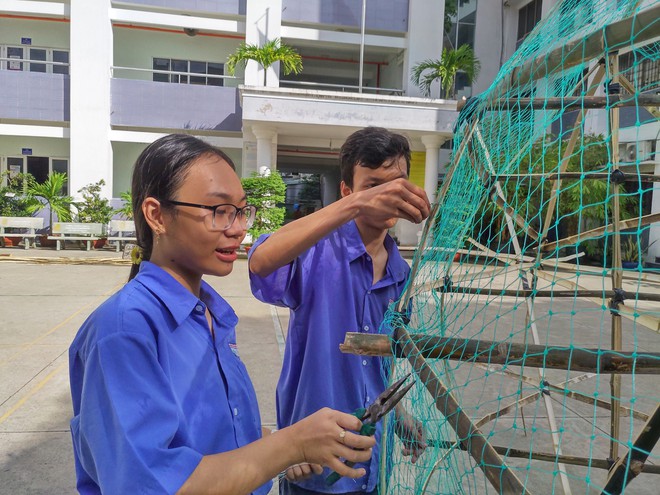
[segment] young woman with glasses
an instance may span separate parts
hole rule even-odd
[[[78,490],[82,493],[162,493],[267,494],[274,475],[298,463],[321,464],[353,479],[364,474],[364,469],[350,469],[339,458],[361,463],[369,459],[374,439],[352,433],[362,426],[355,416],[325,408],[274,434],[261,429],[255,393],[245,368],[237,355],[235,329],[237,317],[226,301],[201,279],[203,275],[227,276],[232,270],[238,248],[257,212],[248,202],[231,160],[221,151],[190,135],[169,135],[148,146],[136,161],[132,183],[133,210],[142,262],[133,266],[128,283],[95,311],[82,326],[70,348],[70,375],[74,414],[71,422]]]

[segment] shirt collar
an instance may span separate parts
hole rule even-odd
[[[362,240],[360,233],[354,220],[353,220],[339,227],[339,231],[345,242],[347,258],[351,262],[362,256],[367,254],[366,249]],[[388,274],[398,283],[405,279],[407,272],[407,264],[400,254],[394,241],[389,234],[386,234],[384,241],[385,248],[388,252],[388,260],[386,268]]]
[[[214,318],[222,320],[237,320],[235,313],[227,302],[223,300],[211,286],[202,280],[200,292],[200,298],[198,298],[181,284],[171,275],[159,266],[147,261],[141,261],[140,270],[135,280],[140,283],[163,303],[179,326],[188,318],[200,301],[208,307]]]

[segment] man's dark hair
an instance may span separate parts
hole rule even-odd
[[[373,169],[377,169],[385,163],[404,157],[406,161],[408,174],[410,170],[410,146],[406,137],[381,127],[367,127],[350,135],[340,149],[341,180],[349,187],[353,187],[354,170],[357,165]]]

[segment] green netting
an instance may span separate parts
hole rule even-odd
[[[453,159],[413,261],[413,272],[403,299],[385,316],[403,355],[392,360],[391,382],[412,370],[417,382],[404,400],[406,409],[425,425],[430,447],[414,465],[402,454],[393,419],[387,423],[380,492],[393,494],[534,493],[658,493],[660,406],[660,273],[648,255],[650,229],[659,227],[660,215],[651,210],[658,170],[655,143],[659,136],[660,1],[568,0],[559,3],[525,40],[486,92],[465,104],[456,126]],[[645,467],[636,479],[631,470],[642,463]],[[620,459],[624,468],[606,469]],[[410,339],[419,345],[407,348]]]

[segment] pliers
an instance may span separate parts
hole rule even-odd
[[[410,389],[414,385],[414,381],[401,388],[405,381],[410,377],[411,373],[409,373],[395,382],[381,393],[367,408],[361,408],[352,413],[362,421],[362,427],[360,431],[360,435],[370,436],[375,433],[376,423],[384,416],[394,408]],[[340,479],[341,476],[336,472],[332,472],[326,479],[326,485],[330,486]],[[353,462],[347,461],[345,464],[351,468],[354,464]]]

